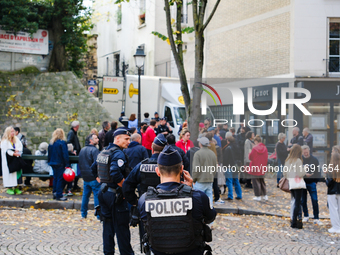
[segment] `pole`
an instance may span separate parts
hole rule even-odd
[[[140,77],[141,75],[141,68],[138,68],[138,126],[140,129],[141,125],[141,85],[140,87],[141,83]]]

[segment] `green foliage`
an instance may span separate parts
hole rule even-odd
[[[116,4],[118,4],[124,2],[129,2],[131,0],[116,0],[115,3]]]
[[[194,27],[185,27],[187,28],[182,28],[182,32],[181,30],[182,34],[186,33],[189,34],[195,31]]]
[[[27,67],[16,71],[6,72],[0,72],[0,74],[27,74],[25,75],[30,74],[39,74],[40,72],[38,68],[34,66],[29,66],[31,67]]]
[[[0,0],[0,24],[3,30],[13,31],[15,34],[20,31],[27,32],[31,34],[37,31],[38,28],[47,29],[46,22],[47,14],[48,10],[44,7],[44,3],[39,2],[35,1],[34,2],[27,0]]]
[[[158,32],[152,31],[152,35],[153,33],[156,37],[157,36],[164,41],[165,41],[169,38],[168,37]]]

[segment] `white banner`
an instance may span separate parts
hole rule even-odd
[[[37,54],[42,55],[47,55],[48,53],[49,42],[48,37],[48,30],[39,30],[35,33],[34,33],[32,39],[29,33],[23,32],[18,32],[15,36],[12,32],[0,30],[0,51],[14,52],[23,53]]]

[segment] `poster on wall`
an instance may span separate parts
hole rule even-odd
[[[323,147],[327,146],[327,131],[317,131],[319,132],[314,132],[312,133],[313,137],[313,145],[316,146]]]
[[[326,116],[324,115],[313,115],[309,118],[310,120],[309,127],[312,129],[327,129],[326,120]]]
[[[19,32],[15,35],[10,31],[0,30],[0,51],[12,52],[23,53],[35,54],[44,55],[48,55],[49,43],[48,34],[48,30],[39,30],[35,33],[31,37],[29,33],[23,32]]]

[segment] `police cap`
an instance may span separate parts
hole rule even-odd
[[[172,148],[171,146],[167,145],[160,154],[157,162],[159,165],[168,166],[172,166],[178,164],[182,162],[182,159],[178,151]]]
[[[209,132],[215,130],[215,127],[209,127],[207,131]]]
[[[120,135],[124,134],[130,136],[131,136],[130,130],[124,127],[120,127],[115,130],[117,131],[114,131],[113,136],[114,137],[118,135]]]
[[[167,141],[163,134],[158,134],[155,138],[153,142],[155,144],[159,146],[164,147],[167,143]]]

